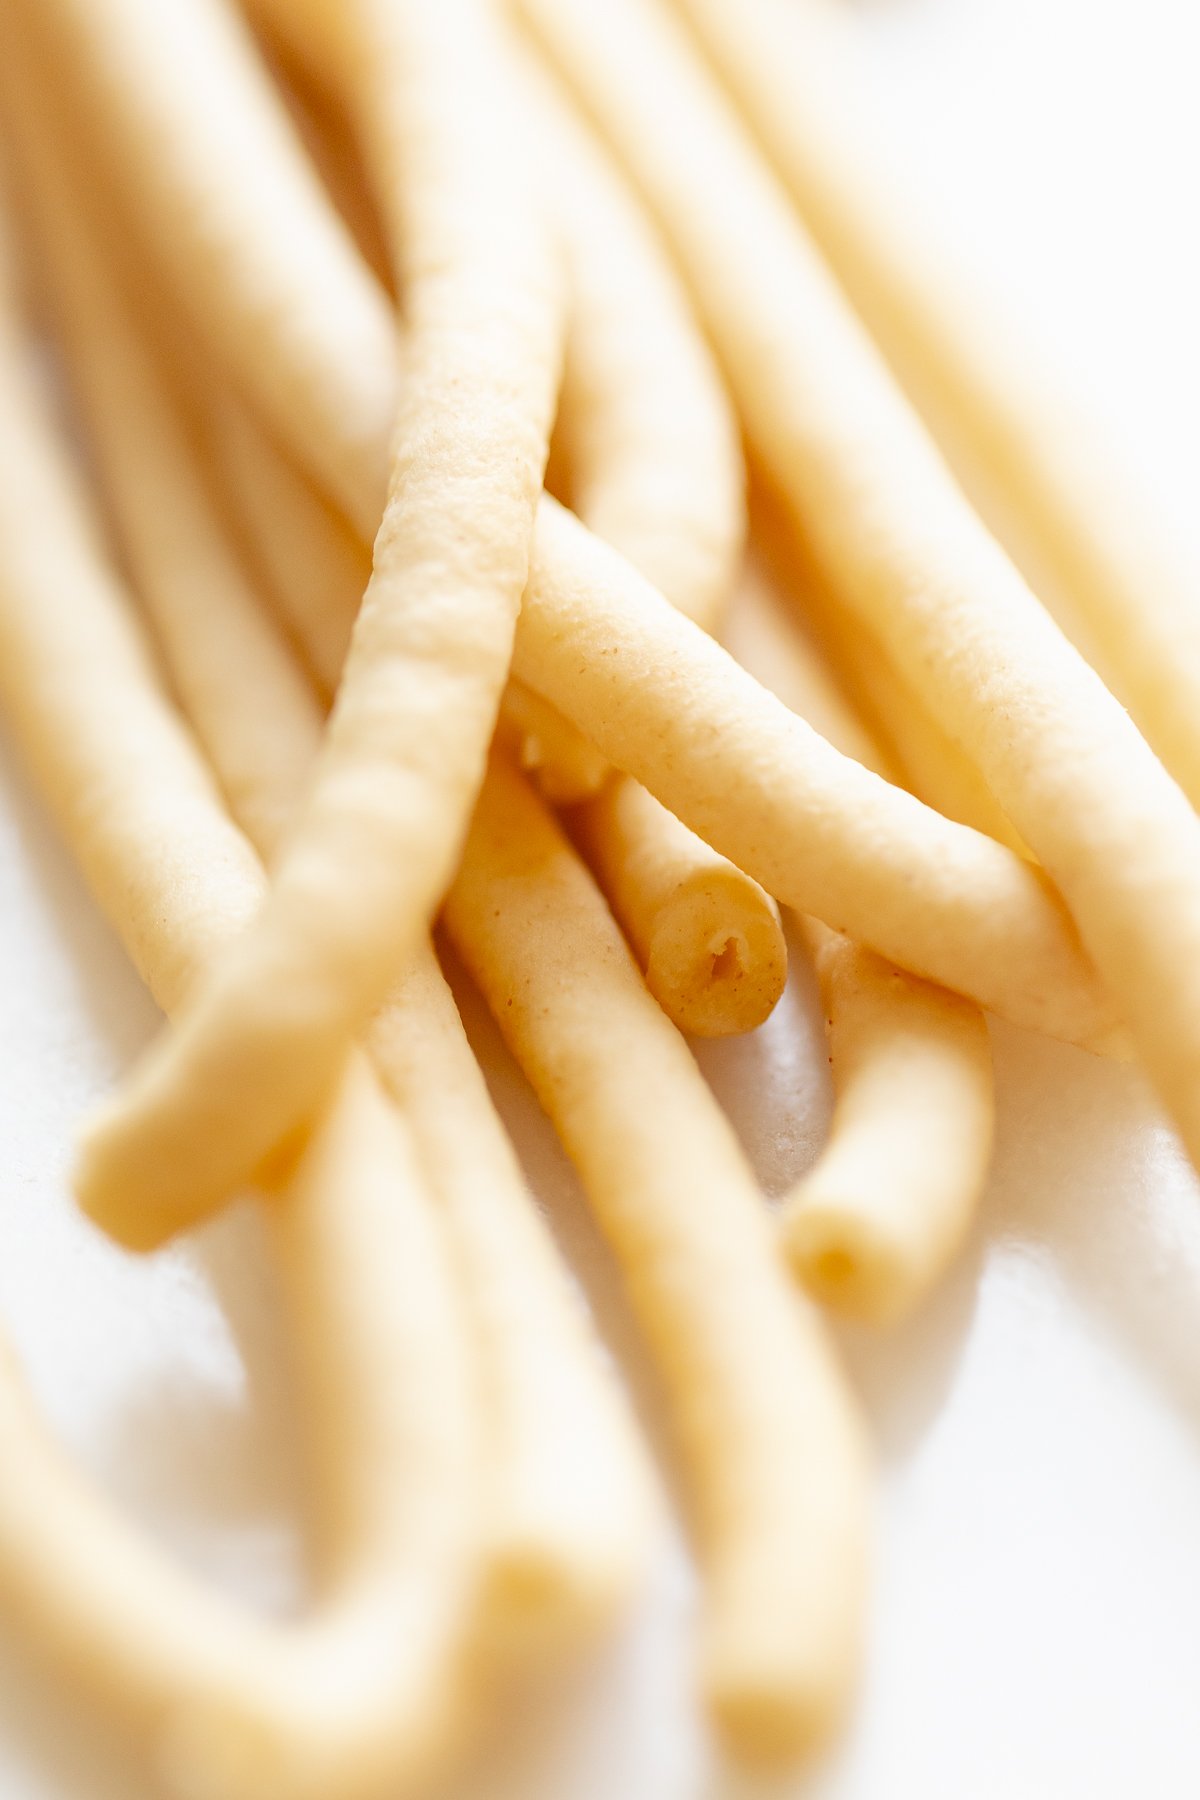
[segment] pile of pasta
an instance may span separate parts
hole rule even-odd
[[[4,0],[0,87],[6,214],[0,353],[0,703],[5,729],[170,1023],[83,1134],[74,1183],[86,1215],[123,1246],[149,1252],[251,1190],[261,1197],[285,1302],[311,1480],[314,1598],[302,1620],[270,1624],[190,1580],[63,1465],[9,1368],[0,1383],[0,1602],[64,1679],[113,1716],[179,1800],[341,1800],[395,1795],[453,1765],[512,1659],[562,1658],[613,1626],[639,1585],[656,1512],[647,1452],[499,1121],[430,939],[453,946],[562,1140],[614,1255],[670,1420],[703,1589],[696,1682],[729,1755],[786,1764],[828,1740],[852,1694],[869,1598],[870,1454],[821,1308],[886,1326],[922,1303],[961,1245],[986,1177],[994,1114],[986,1012],[1095,1051],[1140,1057],[1194,1159],[1200,1142],[1200,612],[1186,581],[1150,544],[1042,375],[895,195],[837,15],[808,0],[245,0]],[[792,1193],[770,1208],[685,1041],[759,1026],[784,989],[788,942],[812,955],[827,1019],[835,1099],[829,1143]],[[43,376],[48,338],[68,423]]]

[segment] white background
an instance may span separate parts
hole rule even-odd
[[[955,1276],[914,1324],[884,1339],[846,1333],[845,1348],[875,1431],[881,1475],[874,1630],[861,1701],[847,1738],[824,1770],[782,1788],[740,1783],[713,1762],[689,1702],[686,1653],[693,1588],[678,1542],[667,1537],[640,1613],[624,1637],[537,1709],[510,1721],[507,1749],[455,1795],[460,1800],[856,1800],[1188,1800],[1200,1791],[1200,1226],[1195,1184],[1136,1076],[1010,1031],[995,1032],[1002,1121],[996,1172],[980,1226]],[[226,1221],[193,1246],[143,1263],[123,1259],[73,1216],[64,1176],[74,1124],[154,1028],[154,1014],[6,755],[0,767],[0,1117],[5,1173],[0,1209],[0,1311],[52,1425],[96,1478],[197,1568],[259,1603],[286,1605],[300,1582],[285,1412],[274,1345],[270,1285],[248,1217]],[[1200,26],[1191,0],[862,0],[863,59],[917,183],[977,266],[1072,377],[1199,551],[1200,277],[1197,224]],[[705,1066],[733,1110],[768,1187],[777,1191],[813,1155],[828,1105],[808,994],[797,987],[756,1041],[705,1054]],[[139,1780],[100,1726],[68,1710],[0,1636],[0,1795],[5,1800],[143,1800]],[[480,1040],[539,1186],[619,1355],[631,1345],[604,1259],[549,1135],[484,1026]]]

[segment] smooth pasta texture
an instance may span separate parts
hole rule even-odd
[[[370,555],[358,536],[270,438],[235,395],[210,378],[195,398],[201,433],[226,507],[239,522],[257,572],[290,639],[295,643],[322,700],[330,701],[339,684],[362,595],[370,575]],[[605,785],[611,770],[600,753],[583,739],[548,702],[511,678],[502,698],[498,729],[547,796],[557,803],[573,804],[591,797]]]
[[[893,1324],[916,1308],[945,1274],[966,1239],[986,1181],[994,1128],[994,1083],[986,1023],[976,1006],[906,974],[865,949],[810,922],[808,928],[826,1017],[835,1102],[829,1140],[817,1162],[784,1202],[779,1223],[784,1251],[815,1299],[877,1325]]]
[[[760,484],[753,498],[755,542],[775,586],[794,613],[803,634],[814,639],[842,689],[852,698],[857,713],[871,724],[872,754],[857,757],[904,786],[949,818],[971,826],[1024,854],[1024,848],[977,768],[935,720],[909,684],[903,681],[871,632],[823,587],[796,529]],[[847,745],[819,719],[811,720],[842,750]],[[879,761],[881,746],[887,746],[887,767]]]
[[[672,1421],[686,1463],[707,1593],[700,1657],[704,1694],[718,1722],[740,1749],[754,1755],[786,1756],[825,1735],[843,1708],[858,1654],[865,1565],[865,1465],[857,1415],[816,1316],[789,1294],[777,1266],[761,1201],[729,1125],[714,1103],[682,1040],[650,998],[600,894],[548,814],[516,773],[494,759],[446,910],[447,928],[574,1161],[623,1271],[639,1324],[664,1381]]]
[[[375,545],[374,566],[306,805],[279,859],[263,910],[193,994],[182,1014],[84,1136],[76,1188],[88,1212],[125,1243],[147,1248],[217,1207],[271,1157],[288,1153],[335,1076],[349,1044],[428,925],[454,864],[506,677],[556,384],[560,308],[558,271],[524,174],[518,139],[496,98],[485,10],[468,0],[430,10],[415,0],[382,7],[363,0],[345,14],[349,58],[369,69],[365,103],[384,172],[396,185],[397,235],[402,235],[408,354],[388,506]]]
[[[922,1307],[970,1238],[989,1171],[996,1110],[987,1013],[1104,1053],[1139,1052],[1200,1165],[1200,823],[1170,771],[1200,795],[1200,639],[1185,589],[1142,551],[1008,342],[901,216],[840,55],[831,0],[11,0],[0,68],[1,147],[32,307],[29,334],[0,283],[0,714],[90,885],[169,1017],[164,1033],[83,1135],[76,1185],[84,1212],[127,1249],[150,1251],[244,1196],[255,1196],[281,1289],[313,1517],[310,1597],[295,1619],[259,1620],[192,1580],[118,1515],[56,1452],[0,1343],[0,1603],[71,1699],[104,1712],[170,1800],[392,1800],[441,1790],[489,1711],[507,1731],[529,1680],[594,1649],[639,1589],[659,1508],[654,1471],[557,1244],[579,1221],[540,1215],[545,1140],[504,1126],[487,1084],[540,1101],[605,1241],[579,1273],[631,1318],[701,1579],[695,1680],[723,1759],[788,1766],[820,1750],[849,1712],[866,1638],[872,1479],[862,1417],[818,1307],[885,1329]],[[827,1141],[772,1205],[684,1038],[755,1031],[787,980],[785,926],[815,968],[834,1093]],[[738,1095],[774,1166],[807,1121],[768,1119],[787,1013],[735,1056]],[[474,980],[511,1059],[469,1041],[442,965]],[[76,467],[31,372],[45,354],[82,454]]]

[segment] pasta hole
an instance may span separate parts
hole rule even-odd
[[[819,1255],[812,1266],[813,1276],[823,1289],[830,1290],[844,1289],[853,1282],[858,1273],[856,1261],[848,1250],[830,1247]]]
[[[737,935],[730,935],[712,956],[711,967],[711,975],[714,982],[733,981],[745,973],[746,962],[744,941]]]

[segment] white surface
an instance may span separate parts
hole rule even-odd
[[[955,1277],[915,1324],[884,1340],[847,1334],[846,1351],[876,1431],[881,1469],[876,1606],[867,1678],[853,1728],[825,1770],[782,1789],[739,1783],[712,1763],[689,1705],[686,1656],[693,1587],[678,1544],[667,1544],[638,1617],[624,1638],[531,1715],[510,1721],[508,1749],[454,1800],[1052,1800],[1174,1800],[1200,1792],[1200,1308],[1200,1219],[1194,1182],[1135,1076],[1012,1032],[997,1032],[1002,1141],[983,1221]],[[225,1222],[194,1246],[137,1264],[110,1249],[72,1215],[64,1175],[73,1124],[153,1028],[154,1014],[7,759],[0,771],[0,1123],[6,1150],[0,1308],[50,1420],[91,1471],[197,1568],[262,1604],[284,1606],[300,1589],[284,1394],[272,1329],[271,1289],[248,1216]],[[1194,224],[1200,117],[1193,98],[1200,25],[1184,0],[863,0],[864,53],[926,190],[971,243],[973,257],[1079,379],[1197,546],[1200,273]],[[756,1041],[704,1056],[771,1188],[796,1175],[817,1144],[828,1101],[805,994],[794,991]],[[14,1647],[0,1643],[0,1798],[11,1800],[142,1800],[143,1789],[103,1730],[66,1712]],[[484,1026],[498,1092],[619,1355],[632,1339],[562,1159]]]

